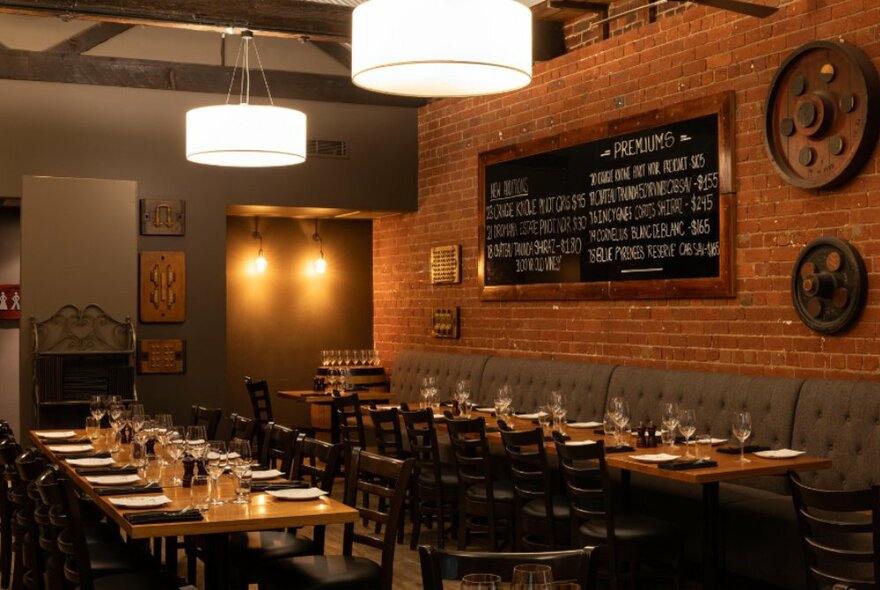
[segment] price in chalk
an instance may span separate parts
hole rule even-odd
[[[706,218],[701,219],[696,219],[691,221],[689,227],[691,235],[695,236],[702,235],[706,235],[710,233],[711,227],[710,220]]]
[[[710,196],[702,195],[695,196],[692,196],[690,200],[690,210],[695,213],[704,212],[711,212],[714,208],[714,201]]]
[[[712,190],[718,188],[719,177],[717,171],[712,173],[704,174],[699,174],[696,179],[696,184],[699,190]]]

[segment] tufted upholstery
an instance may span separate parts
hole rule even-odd
[[[854,490],[880,484],[880,382],[816,380],[812,379],[805,382],[801,392],[794,423],[792,448],[803,449],[814,455],[825,456],[832,460],[832,469],[802,474],[802,481],[807,485],[821,488]]]
[[[509,384],[513,391],[513,409],[518,412],[531,412],[548,401],[549,393],[554,390],[560,390],[565,398],[569,421],[602,419],[606,394],[613,367],[609,365],[543,360],[533,360],[504,357],[491,357],[486,364],[476,399],[479,404],[491,405],[496,391],[501,385]]]
[[[456,383],[460,379],[470,379],[473,397],[481,379],[484,365],[489,357],[484,355],[472,355],[419,351],[400,351],[395,358],[391,380],[391,392],[397,395],[399,401],[411,402],[420,400],[419,393],[423,378],[430,375],[436,377],[440,400],[450,399]]]

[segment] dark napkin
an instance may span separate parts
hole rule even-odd
[[[714,461],[699,460],[695,461],[687,460],[689,461],[674,461],[667,463],[660,464],[657,466],[661,469],[676,471],[717,467],[718,463]]]
[[[611,446],[605,446],[605,454],[625,452],[630,452],[634,451],[634,448],[628,445],[625,445],[621,447]]]
[[[55,445],[76,444],[83,444],[92,443],[91,439],[86,437],[77,439],[55,439],[49,438],[39,437],[41,441],[47,444]]]
[[[110,452],[101,452],[79,453],[56,453],[60,459],[71,459],[94,458],[110,458]]]
[[[300,481],[288,481],[284,482],[264,483],[252,483],[251,487],[251,491],[260,492],[281,490],[288,489],[304,489],[312,487],[308,483]]]
[[[725,454],[740,454],[740,446],[728,445],[726,446],[720,446],[716,448],[717,452]],[[766,446],[756,445],[744,445],[744,453],[751,453],[769,450],[770,448]]]
[[[202,521],[204,517],[198,509],[187,509],[183,511],[153,511],[130,513],[126,513],[124,516],[130,523],[136,525],[181,522]]]
[[[162,487],[158,484],[147,484],[149,485],[115,486],[95,487],[94,489],[97,494],[101,496],[134,495],[139,494],[154,494],[162,492]]]
[[[74,469],[78,475],[88,475],[92,476],[107,475],[112,475],[137,474],[137,467],[132,465],[133,466],[117,466],[95,467],[82,467]]]

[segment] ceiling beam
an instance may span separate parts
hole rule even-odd
[[[0,52],[0,79],[19,80],[207,93],[226,95],[232,74],[230,67],[78,55],[64,55],[53,53],[8,50]],[[347,76],[341,76],[271,70],[266,70],[266,75],[273,97],[278,98],[386,106],[419,107],[427,104],[426,100],[374,93],[356,87]],[[251,91],[254,95],[265,96],[265,89],[262,84],[252,84]]]
[[[351,7],[301,0],[275,0],[271,1],[237,0],[189,0],[185,3],[178,0],[90,0],[86,2],[74,2],[70,0],[0,0],[0,13],[40,16],[54,16],[135,25],[144,25],[203,30],[224,31],[227,27],[248,28],[260,35],[349,42],[351,34]]]
[[[352,53],[350,49],[342,44],[330,42],[318,41],[313,41],[313,45],[332,58],[348,70],[351,71]]]
[[[65,55],[80,55],[96,47],[130,29],[134,25],[108,22],[97,24],[67,39],[48,49],[47,52]]]

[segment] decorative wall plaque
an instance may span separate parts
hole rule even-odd
[[[437,308],[432,311],[432,333],[434,337],[455,339],[459,338],[459,307],[454,307],[450,308]]]
[[[186,279],[185,252],[157,252],[153,251],[140,253],[140,321],[147,323],[158,323],[162,322],[177,323],[185,321]]]
[[[0,319],[6,319],[10,320],[19,319],[21,315],[21,294],[20,285],[14,284],[0,284]]]
[[[185,372],[185,353],[186,345],[185,341],[177,339],[141,339],[138,344],[139,348],[138,355],[138,371],[142,374],[177,374]]]
[[[872,153],[880,131],[880,77],[869,58],[859,49],[846,43],[818,41],[806,44],[791,54],[779,68],[772,83],[765,107],[765,143],[773,165],[784,180],[798,187],[808,189],[827,189],[843,183],[857,174]]]
[[[456,284],[461,282],[461,262],[460,257],[461,249],[460,245],[435,247],[431,249],[431,284]]]
[[[806,326],[818,332],[830,334],[843,330],[857,319],[865,304],[867,292],[867,274],[865,265],[857,250],[848,243],[837,238],[821,237],[808,244],[799,254],[792,273],[792,299],[796,311]]]
[[[180,236],[185,234],[185,200],[159,199],[140,199],[140,228],[141,235],[171,235]]]

